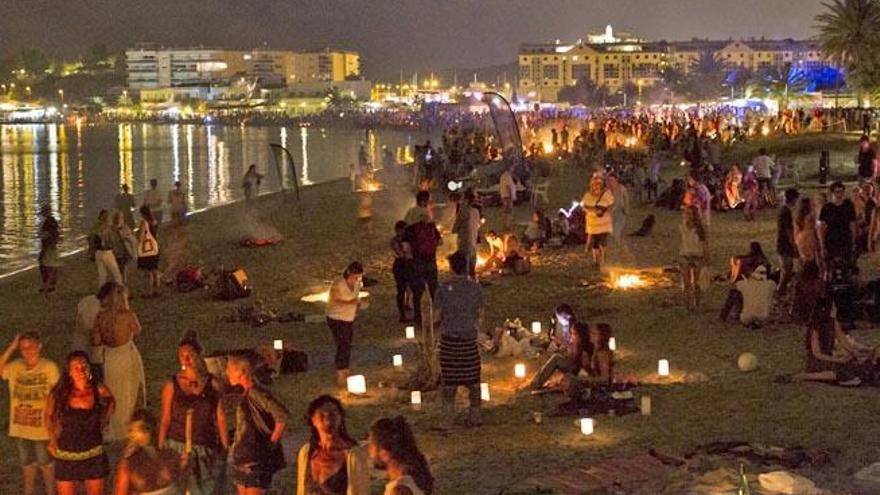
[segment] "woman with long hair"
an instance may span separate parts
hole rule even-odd
[[[309,404],[306,415],[307,424],[311,432],[310,439],[299,451],[297,466],[297,495],[369,495],[370,488],[368,453],[366,447],[362,446],[348,434],[345,421],[345,412],[340,401],[329,395],[323,395],[318,397]]]
[[[269,489],[275,472],[285,467],[286,463],[280,442],[289,416],[287,409],[266,389],[257,383],[253,374],[254,365],[252,356],[244,355],[232,355],[228,359],[226,373],[230,386],[243,388],[243,394],[236,409],[236,420],[235,437],[231,450],[233,474],[238,495],[262,495]]]
[[[146,206],[142,206],[139,211],[142,219],[138,229],[137,264],[138,269],[146,273],[148,285],[147,297],[155,297],[159,295],[160,276],[158,271],[159,265],[159,244],[156,237],[157,223],[153,217],[150,209]]]
[[[46,411],[46,420],[50,437],[47,450],[55,460],[55,476],[58,495],[76,495],[78,485],[83,484],[87,495],[103,495],[105,478],[109,473],[108,459],[103,447],[102,428],[114,410],[114,397],[108,388],[96,380],[87,353],[75,350],[68,355],[63,375],[52,391],[48,399]]]
[[[115,209],[110,216],[112,247],[115,259],[122,278],[123,283],[128,283],[128,268],[130,261],[136,257],[136,241],[132,232],[126,223],[123,213]]]
[[[129,308],[127,290],[122,285],[116,284],[110,292],[102,310],[97,314],[91,334],[91,345],[99,349],[96,353],[103,356],[104,381],[116,399],[116,408],[105,431],[105,440],[109,442],[121,441],[126,438],[129,420],[137,405],[139,394],[142,398],[144,407],[146,407],[145,377],[141,355],[133,339],[142,333],[142,329],[136,314]]]
[[[99,288],[107,282],[123,283],[122,276],[116,261],[113,250],[113,236],[110,224],[109,214],[107,210],[101,210],[95,223],[88,237],[90,258],[95,262],[97,270],[97,285]]]
[[[821,266],[824,260],[821,254],[819,238],[817,228],[817,217],[814,211],[812,198],[807,197],[803,197],[799,201],[794,216],[794,229],[795,243],[798,250],[799,259],[803,265],[814,263]]]
[[[166,381],[161,394],[161,418],[158,431],[158,447],[166,447],[181,454],[185,454],[187,413],[191,410],[191,449],[188,460],[189,466],[187,479],[184,488],[194,495],[214,493],[220,465],[229,446],[225,412],[221,403],[222,389],[220,383],[208,373],[202,355],[202,348],[194,331],[188,331],[178,345],[177,352],[180,370]]]
[[[831,382],[847,386],[855,386],[861,383],[856,356],[856,349],[841,329],[830,300],[824,297],[813,308],[804,338],[805,356],[805,371],[794,376],[795,380]],[[835,352],[839,348],[846,353],[842,356]]]
[[[687,307],[694,310],[700,303],[700,275],[708,261],[709,254],[707,233],[701,217],[700,211],[696,205],[692,205],[685,208],[682,213],[682,221],[680,225],[681,244],[680,249],[680,254],[683,259],[681,270],[683,286]]]
[[[414,435],[406,419],[401,416],[393,418],[383,418],[376,421],[370,428],[369,441],[369,452],[376,468],[388,471],[388,482],[384,490],[384,495],[431,495],[433,491],[434,480],[426,459],[419,449]]]

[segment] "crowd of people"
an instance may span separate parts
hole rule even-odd
[[[445,417],[453,418],[458,387],[467,389],[469,404],[464,422],[469,427],[481,426],[481,350],[484,340],[497,344],[505,335],[480,331],[486,300],[480,280],[486,270],[520,274],[530,271],[529,257],[545,247],[584,243],[595,274],[605,265],[608,244],[622,245],[632,202],[653,190],[658,203],[680,211],[680,271],[685,304],[690,310],[704,305],[703,292],[714,282],[709,274],[713,210],[743,209],[746,220],[753,219],[757,208],[776,206],[779,167],[763,149],[743,174],[736,164],[724,173],[719,146],[751,126],[774,125],[784,132],[797,132],[809,117],[791,112],[775,120],[733,124],[731,113],[672,113],[668,119],[652,114],[592,116],[572,141],[568,123],[552,131],[553,152],[574,159],[600,156],[616,147],[631,148],[630,139],[656,150],[649,169],[640,173],[611,164],[593,172],[582,200],[550,219],[542,208],[535,207],[523,231],[514,232],[508,222],[524,181],[517,164],[503,161],[496,141],[482,130],[452,125],[443,134],[443,148],[433,149],[429,141],[417,151],[415,203],[397,223],[390,241],[399,322],[427,327],[424,299],[430,299],[437,336],[438,377]],[[260,495],[271,486],[274,474],[289,464],[281,440],[290,427],[290,411],[261,379],[258,369],[265,364],[257,352],[226,355],[225,377],[209,374],[197,336],[189,331],[177,344],[178,366],[162,385],[158,419],[146,408],[148,396],[142,357],[135,342],[145,330],[129,304],[132,282],[127,268],[134,263],[145,274],[147,298],[160,292],[159,244],[164,202],[153,179],[139,206],[125,184],[110,210],[103,210],[89,237],[89,254],[97,269],[98,291],[80,300],[68,356],[61,367],[41,355],[42,337],[33,330],[16,335],[0,357],[0,376],[10,384],[10,437],[16,438],[26,495],[34,494],[40,475],[48,493],[75,494],[81,484],[89,495],[103,494],[112,469],[114,493],[215,493],[226,469],[240,495]],[[841,181],[814,198],[803,197],[797,189],[785,189],[777,218],[777,271],[758,242],[751,242],[747,253],[730,260],[729,293],[720,317],[758,330],[771,323],[775,308],[805,324],[805,372],[780,376],[780,380],[817,380],[857,386],[877,367],[877,352],[851,339],[852,301],[858,298],[858,256],[873,250],[880,231],[876,205],[880,165],[867,137],[861,143],[857,158],[859,186],[849,192]],[[433,492],[433,477],[411,429],[403,418],[382,418],[372,424],[366,445],[347,433],[344,406],[334,397],[322,394],[305,410],[310,438],[296,454],[298,495],[369,494],[370,466],[388,471],[387,495],[419,495]],[[582,322],[565,303],[554,311],[554,327],[541,345],[546,361],[526,386],[536,392],[561,389],[569,401],[560,405],[560,413],[615,409],[615,349],[611,324]],[[366,269],[355,261],[330,286],[325,320],[335,348],[336,386],[343,395],[349,377],[358,313],[368,305],[361,297]],[[58,280],[58,224],[46,208],[40,228],[40,291],[53,292]],[[497,190],[487,194],[469,186],[449,191],[447,209],[435,212],[429,189],[497,162]],[[662,153],[683,156],[690,166],[688,175],[657,195]],[[485,201],[496,192],[506,232],[483,231]],[[173,228],[186,222],[186,198],[178,182],[167,196]],[[258,196],[262,177],[252,165],[242,180],[247,206]],[[374,172],[362,153],[352,174],[356,192]],[[452,277],[441,282],[437,265],[442,251],[447,251]],[[226,415],[229,404],[235,407],[234,435],[230,438]],[[705,176],[726,174],[726,182],[710,187]],[[650,235],[652,223],[643,225],[635,235]],[[545,148],[530,147],[530,155],[541,155]]]
[[[40,477],[46,494],[74,495],[81,485],[88,495],[104,494],[113,463],[116,468],[111,486],[114,494],[218,494],[226,465],[239,494],[258,495],[270,487],[274,473],[288,466],[281,438],[290,425],[290,412],[254,374],[260,359],[254,354],[229,355],[224,377],[209,375],[203,356],[203,350],[194,332],[188,332],[177,345],[179,369],[166,380],[161,393],[159,420],[136,399],[146,397],[146,391],[118,386],[126,374],[143,372],[138,356],[136,365],[116,359],[95,363],[90,356],[114,346],[94,339],[88,351],[73,349],[60,366],[42,355],[42,338],[37,331],[18,333],[0,356],[0,376],[9,383],[10,405],[9,436],[16,441],[26,495],[35,494]],[[346,432],[344,407],[336,398],[325,395],[314,399],[305,413],[311,437],[297,454],[297,494],[369,494],[371,466],[388,471],[386,495],[419,495],[432,493],[433,478],[408,423],[401,417],[379,419],[370,429],[369,442],[358,442]],[[225,403],[235,403],[234,438],[229,439]],[[122,287],[109,282],[106,293],[125,292]],[[113,312],[107,307],[96,316],[99,321]]]

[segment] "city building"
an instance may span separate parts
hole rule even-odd
[[[199,47],[193,48],[167,48],[152,44],[140,44],[126,52],[127,80],[129,88],[135,90],[198,86],[209,86],[225,84],[234,79],[258,80],[263,87],[286,87],[295,83],[338,82],[360,78],[360,57],[356,52],[329,49],[307,52],[262,49],[246,50],[235,50]]]
[[[597,85],[606,87],[610,92],[617,92],[629,84],[640,89],[658,84],[662,78],[662,71],[668,67],[673,67],[686,74],[700,57],[710,54],[729,67],[743,67],[757,72],[790,64],[807,68],[817,68],[828,64],[817,45],[811,42],[790,40],[695,40],[683,42],[648,42],[626,33],[615,34],[609,25],[604,33],[588,35],[586,41],[582,39],[570,44],[564,44],[557,40],[553,43],[523,44],[518,55],[519,73],[518,94],[521,98],[549,102],[557,102],[560,90],[581,80],[588,80]]]

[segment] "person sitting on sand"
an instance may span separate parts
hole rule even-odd
[[[770,273],[771,265],[759,242],[752,241],[749,248],[749,252],[744,255],[735,256],[731,259],[730,278],[731,284],[745,278],[748,278],[755,269],[759,266],[764,266],[767,272]]]
[[[542,247],[548,236],[544,214],[542,209],[537,209],[533,212],[523,235],[523,246],[528,249],[536,250]]]
[[[742,308],[740,314],[740,321],[745,325],[755,328],[763,324],[769,318],[776,286],[774,282],[767,279],[767,272],[765,266],[759,265],[748,278],[737,281],[735,287],[742,295]]]
[[[612,331],[610,325],[603,323],[595,325],[590,325],[585,322],[575,322],[570,337],[569,344],[565,353],[554,354],[542,367],[527,386],[533,390],[541,389],[557,370],[564,374],[561,385],[569,397],[576,397],[583,388],[604,387],[612,384],[614,356],[608,344]]]
[[[861,384],[861,379],[859,375],[859,364],[856,358],[857,349],[849,338],[842,330],[834,314],[831,301],[826,298],[822,298],[813,309],[804,339],[805,351],[805,371],[789,378],[801,381],[818,381],[834,383],[844,386],[857,386]],[[876,350],[871,357],[871,362],[876,362],[877,356]],[[778,381],[788,381],[788,376],[784,376]],[[845,354],[835,353],[840,349]]]

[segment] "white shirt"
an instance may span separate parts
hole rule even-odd
[[[613,232],[613,224],[612,215],[607,209],[614,205],[614,196],[609,190],[605,190],[598,198],[588,191],[581,200],[586,214],[586,234],[607,234]],[[605,208],[606,212],[600,217],[597,207]]]
[[[772,179],[772,168],[774,164],[773,160],[768,156],[762,155],[757,157],[753,160],[753,164],[757,177],[763,179]]]
[[[743,307],[741,311],[740,318],[742,323],[748,323],[766,320],[769,316],[776,284],[770,280],[761,280],[750,278],[738,281],[735,286],[743,294]]]
[[[156,189],[149,189],[144,192],[143,199],[143,204],[147,206],[152,210],[157,210],[155,209],[161,208],[162,202],[160,192]]]
[[[361,286],[359,285],[352,290],[344,278],[340,278],[331,286],[327,305],[326,316],[330,319],[347,322],[354,322],[357,311],[357,304],[350,303],[350,301],[357,301]]]

